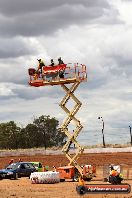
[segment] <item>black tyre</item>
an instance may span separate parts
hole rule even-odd
[[[16,181],[18,178],[18,173],[15,173],[14,178]]]
[[[91,181],[93,179],[91,178],[87,178],[83,180],[87,181]]]
[[[66,180],[64,179],[60,179],[60,182],[64,182]]]
[[[108,178],[103,178],[104,183],[105,182],[108,182],[109,181]]]
[[[76,189],[77,193],[81,195],[82,195],[86,194],[87,190],[85,186],[77,186]]]

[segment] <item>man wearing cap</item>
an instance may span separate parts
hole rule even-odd
[[[58,65],[64,64],[63,60],[62,60],[60,56],[58,59]]]
[[[38,68],[38,72],[40,70],[41,75],[42,73],[42,67],[45,66],[44,61],[41,59],[37,59],[39,63]]]
[[[110,169],[110,171],[109,182],[113,184],[120,184],[123,179],[120,173],[116,170],[115,170],[113,166],[110,166],[111,171]]]
[[[54,66],[55,64],[54,65],[54,61],[55,60],[51,59],[51,63],[50,66]]]

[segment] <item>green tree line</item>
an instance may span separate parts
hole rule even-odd
[[[43,115],[35,119],[34,117],[34,119],[32,123],[27,124],[27,126],[23,128],[18,126],[17,125],[14,121],[10,121],[5,123],[0,123],[0,149],[11,149],[26,148],[30,148],[45,147],[45,150],[47,147],[58,146],[62,146],[64,143],[66,139],[66,136],[63,132],[62,134],[59,128],[58,129],[59,124],[59,121],[54,118],[50,118],[49,114],[48,116]]]

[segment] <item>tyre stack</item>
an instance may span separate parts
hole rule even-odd
[[[35,172],[31,173],[30,178],[32,184],[46,184],[50,183],[48,184],[59,183],[60,181],[59,172],[48,171],[46,172]]]

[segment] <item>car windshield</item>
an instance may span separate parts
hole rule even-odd
[[[34,167],[37,168],[39,167],[39,164],[33,164]]]
[[[30,168],[34,168],[35,167],[32,163],[28,163],[28,165]]]
[[[14,169],[18,168],[19,164],[15,163],[14,163],[10,164],[10,165],[5,168],[7,169]]]
[[[42,168],[42,164],[39,162],[32,162],[33,166],[36,168]]]

